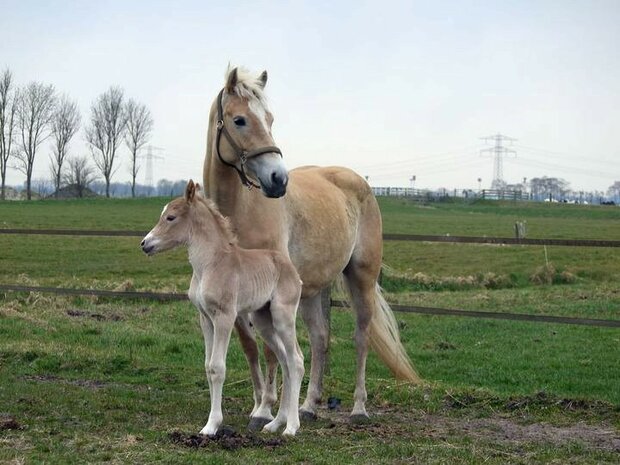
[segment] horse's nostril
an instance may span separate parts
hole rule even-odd
[[[279,177],[277,173],[275,172],[274,171],[271,175],[271,181],[275,184],[279,183]]]
[[[140,245],[142,246],[140,247],[144,247],[145,243],[145,240],[144,239],[142,240]]]

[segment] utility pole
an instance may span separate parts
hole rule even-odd
[[[163,151],[164,149],[152,145],[148,145],[146,155],[142,155],[146,158],[146,162],[145,185],[148,187],[149,191],[148,195],[152,195],[151,194],[153,187],[153,159],[161,160],[165,159],[161,156],[153,154],[153,150],[159,151]]]
[[[505,184],[503,177],[503,156],[512,155],[516,156],[516,151],[503,146],[506,141],[511,145],[516,139],[498,133],[498,134],[480,138],[486,142],[493,141],[494,145],[495,146],[480,150],[481,155],[487,154],[492,154],[494,158],[493,175],[493,179],[491,187],[494,189],[501,189]]]

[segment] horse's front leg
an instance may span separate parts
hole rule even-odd
[[[316,419],[316,411],[321,399],[323,378],[328,348],[329,324],[325,317],[321,307],[321,296],[319,292],[316,296],[305,298],[301,300],[299,309],[302,317],[307,327],[310,339],[311,353],[311,367],[308,388],[306,398],[300,409],[301,420],[311,420]]]
[[[222,401],[222,391],[225,378],[226,366],[226,356],[229,344],[231,333],[234,326],[235,319],[235,315],[233,311],[225,311],[222,309],[218,309],[213,318],[213,340],[211,356],[207,368],[207,376],[211,378],[210,387],[211,408],[208,421],[199,433],[211,436],[216,434],[223,421],[223,417],[221,405]]]

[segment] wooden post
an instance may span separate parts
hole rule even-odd
[[[330,360],[329,353],[330,349],[331,327],[331,284],[321,291],[321,310],[325,319],[327,323],[327,344],[325,358],[325,374],[330,374]]]

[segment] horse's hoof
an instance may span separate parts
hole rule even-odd
[[[252,417],[248,425],[248,429],[253,432],[260,431],[265,425],[271,421],[271,419],[260,417]]]
[[[300,410],[299,415],[301,421],[304,422],[313,422],[317,420],[317,415],[313,412],[305,410]]]
[[[367,414],[352,414],[349,418],[349,419],[352,424],[361,425],[370,423],[371,420]]]

